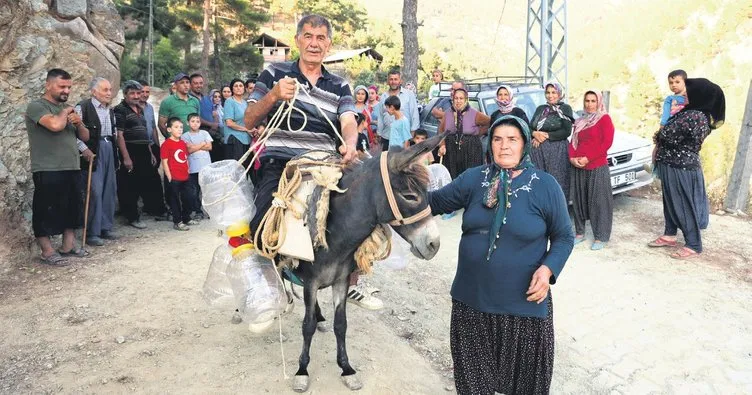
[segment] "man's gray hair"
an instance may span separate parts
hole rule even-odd
[[[296,38],[302,34],[304,26],[307,24],[314,28],[325,26],[327,29],[327,36],[331,41],[333,32],[330,22],[324,17],[320,15],[316,14],[309,14],[300,19],[297,25]]]
[[[102,82],[105,81],[109,82],[108,80],[102,77],[96,77],[92,79],[89,85],[89,90],[92,91]]]
[[[138,82],[134,80],[129,80],[124,83],[122,90],[123,90],[123,95],[125,95],[130,91],[134,90],[139,91],[143,90],[143,86]]]

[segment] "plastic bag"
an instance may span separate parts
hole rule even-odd
[[[432,191],[437,190],[447,185],[452,182],[451,176],[449,172],[446,167],[441,164],[432,164],[428,166],[430,176],[429,180],[428,191]]]
[[[199,182],[202,193],[202,205],[209,215],[213,223],[223,230],[227,227],[238,222],[250,222],[256,211],[254,203],[255,196],[253,191],[253,187],[244,173],[245,169],[236,160],[225,160],[215,162],[203,168],[199,174]]]
[[[287,303],[287,296],[272,261],[251,250],[236,254],[229,264],[227,271],[227,276],[232,287],[237,309],[243,317],[244,321],[249,323],[249,329],[261,331],[269,327],[275,317],[284,311]]]
[[[406,241],[390,227],[390,230],[392,234],[391,241],[391,253],[387,258],[381,261],[377,261],[373,264],[379,267],[384,267],[393,270],[402,270],[406,268],[409,262],[410,248],[411,248],[408,242]]]
[[[215,307],[229,307],[234,306],[234,297],[233,290],[226,274],[227,267],[232,259],[232,248],[226,245],[220,245],[215,250],[202,290],[202,296],[209,305]]]

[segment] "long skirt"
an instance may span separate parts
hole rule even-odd
[[[455,385],[458,394],[492,394],[496,392],[506,394],[548,394],[552,376],[554,357],[554,333],[551,295],[549,293],[547,318],[541,318],[483,313],[457,300],[453,300],[450,327],[450,344],[454,366]]]
[[[446,154],[443,163],[448,169],[452,179],[455,179],[467,169],[482,165],[484,162],[482,145],[480,136],[476,135],[467,135],[451,134],[446,139]]]
[[[541,144],[538,148],[532,148],[531,153],[531,158],[535,166],[540,169],[553,176],[562,188],[564,195],[567,199],[571,198],[569,193],[570,177],[569,173],[572,167],[569,161],[568,148],[568,140],[554,141],[547,140]]]
[[[604,165],[592,170],[573,168],[571,172],[571,180],[570,191],[573,204],[576,235],[584,235],[586,220],[590,220],[595,240],[604,241],[609,241],[612,229],[613,215],[613,202],[609,167]]]
[[[674,168],[658,161],[656,166],[661,178],[661,186],[663,198],[663,208],[665,224],[664,234],[670,236],[676,236],[680,228],[684,236],[686,247],[698,252],[702,252],[702,244],[700,230],[708,225],[709,210],[707,196],[705,192],[704,177],[701,169],[689,170]]]

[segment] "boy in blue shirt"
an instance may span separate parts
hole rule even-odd
[[[401,106],[400,100],[398,96],[389,96],[384,103],[385,108],[388,114],[394,117],[395,121],[391,125],[391,129],[389,135],[389,146],[397,146],[405,148],[409,148],[409,141],[412,137],[409,121],[405,117],[400,110]]]

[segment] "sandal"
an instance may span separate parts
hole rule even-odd
[[[684,247],[682,248],[676,252],[670,255],[671,258],[681,260],[692,259],[697,257],[701,254],[687,247]]]
[[[582,236],[575,236],[574,240],[573,245],[576,245],[575,246],[585,241],[585,237],[584,235]]]
[[[70,264],[68,260],[60,255],[60,253],[56,252],[48,257],[40,256],[41,262],[43,264],[60,267],[67,266]]]
[[[76,257],[80,258],[84,257],[88,257],[90,254],[88,251],[82,248],[77,248],[73,247],[70,251],[65,252],[61,250],[58,250],[59,255],[63,257]]]
[[[648,246],[656,248],[661,247],[676,247],[678,244],[676,240],[673,240],[667,239],[663,236],[661,236],[656,239],[655,240],[648,243]]]

